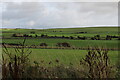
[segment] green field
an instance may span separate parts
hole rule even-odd
[[[59,60],[60,65],[61,64],[65,64],[63,65],[69,66],[71,62],[74,66],[79,66],[80,60],[86,56],[87,52],[87,50],[68,50],[54,49],[30,49],[32,52],[30,56],[29,55],[31,63],[34,63],[32,62],[36,61],[40,63],[42,62],[40,61],[44,61],[45,62],[40,65],[42,65],[49,66],[47,65],[52,66],[58,64],[58,62],[57,64],[55,60],[57,60],[55,59]],[[109,50],[108,55],[112,64],[116,64],[118,60],[118,53],[120,52],[116,51],[110,51]],[[15,53],[14,49],[12,48],[8,48],[9,51],[13,53]],[[48,64],[51,60],[52,64],[50,65]]]
[[[21,38],[22,37],[18,38],[20,37],[13,38],[12,35],[12,34],[17,33],[32,35],[33,36],[30,40],[29,37],[26,42],[27,45],[40,45],[40,43],[47,43],[50,47],[54,46],[55,47],[58,42],[66,42],[70,43],[72,47],[81,47],[96,46],[108,48],[118,48],[118,40],[115,38],[111,40],[81,40],[65,39],[49,39],[35,38],[34,36],[37,34],[39,37],[42,33],[43,34],[50,36],[71,36],[75,37],[79,36],[92,37],[96,35],[100,35],[101,37],[105,37],[107,35],[115,36],[119,36],[118,33],[118,27],[92,27],[90,28],[73,28],[57,29],[2,29],[2,38],[3,36],[2,42],[7,43],[18,43],[23,41],[23,37]],[[87,32],[85,33],[81,33],[77,34],[76,32]],[[36,32],[34,34],[30,33],[32,32]]]
[[[61,63],[67,65],[69,65],[70,62],[75,65],[78,65],[80,60],[86,56],[87,52],[87,50],[61,50],[55,49],[57,50],[53,49],[32,49],[33,52],[30,57],[31,57],[31,59],[38,61],[43,60],[47,63],[50,61],[56,62],[55,61],[57,58],[60,62]],[[117,62],[118,58],[118,51],[109,51],[108,56],[109,56],[112,63],[115,64]]]
[[[35,38],[36,33],[39,37],[42,33],[43,34],[50,36],[71,36],[75,37],[79,36],[92,37],[96,35],[100,35],[102,37],[106,37],[106,35],[116,36],[120,36],[118,34],[118,28],[116,27],[94,27],[89,28],[75,28],[57,29],[1,29],[2,31],[2,38],[3,36],[2,42],[5,43],[12,43],[16,44],[20,42],[22,43],[24,38],[22,37],[13,37],[11,36],[15,33],[18,33],[32,35],[32,38],[27,38],[26,43],[26,45],[35,45],[39,46],[41,42],[42,43],[46,43],[49,47],[55,47],[57,43],[66,42],[67,42],[73,47],[89,47],[87,46],[94,47],[98,46],[96,47],[113,48],[117,48],[118,50],[118,41],[117,39],[107,40],[83,40],[65,39],[61,39],[41,38]],[[32,62],[35,61],[41,62],[41,60],[45,60],[44,65],[48,65],[48,64],[51,60],[53,63],[54,66],[55,64],[55,60],[57,59],[59,60],[61,64],[69,65],[71,63],[75,65],[76,66],[78,65],[80,60],[85,57],[86,53],[87,55],[87,50],[82,50],[64,49],[31,49],[32,51],[32,55],[31,53],[30,58]],[[115,64],[117,62],[118,58],[118,51],[109,51],[109,56],[110,58],[112,63]],[[78,32],[87,32],[85,33],[76,33]],[[34,34],[30,33],[32,32],[36,32]],[[10,50],[12,50],[11,48]]]
[[[40,43],[45,43],[49,44],[47,45],[51,47],[53,46],[56,46],[57,43],[62,42],[67,42],[71,44],[71,46],[76,47],[83,47],[94,46],[92,47],[96,46],[108,48],[118,48],[118,41],[116,40],[108,40],[110,41],[102,40],[72,40],[68,39],[70,40],[66,39],[27,39],[26,41],[26,45],[40,45]],[[2,42],[7,43],[17,43],[21,42],[22,44],[23,40],[24,39],[3,39]]]
[[[49,36],[56,36],[54,35],[59,36],[64,36],[62,35],[67,36],[89,36],[87,37],[93,36],[97,34],[98,34],[104,37],[104,36],[109,35],[118,35],[118,27],[92,27],[88,28],[70,28],[56,29],[1,29],[2,31],[2,36],[7,37],[11,37],[13,33],[19,33],[32,34],[30,33],[34,31],[36,35],[37,33],[39,35],[43,34],[47,34]],[[86,32],[88,33],[80,34],[76,34],[76,32]]]

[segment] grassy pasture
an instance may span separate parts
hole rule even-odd
[[[53,49],[32,49],[31,48],[32,52],[30,56],[29,55],[31,63],[34,63],[32,62],[36,61],[40,63],[42,64],[41,65],[47,66],[53,66],[58,64],[57,62],[56,64],[56,59],[60,61],[59,62],[60,64],[64,64],[65,66],[69,66],[71,62],[75,67],[78,66],[79,66],[79,61],[83,58],[84,58],[87,53],[87,50],[67,50]],[[109,50],[108,55],[110,59],[112,64],[116,64],[118,60],[118,51],[110,51]],[[13,53],[14,54],[15,52],[13,48],[9,48],[9,51]],[[50,61],[53,63],[50,65],[49,64]],[[43,61],[45,62],[42,63],[40,62]]]
[[[19,33],[30,34],[31,36],[31,32],[35,32],[35,34],[39,35],[43,34],[47,34],[49,36],[56,36],[54,35],[59,36],[64,36],[62,35],[67,36],[75,36],[73,37],[82,36],[91,37],[98,34],[102,36],[100,37],[105,37],[107,35],[118,35],[118,28],[116,27],[92,27],[88,28],[67,28],[61,29],[63,28],[59,29],[2,29],[2,33],[4,37],[9,37],[10,38],[11,37],[13,33]],[[78,34],[75,32],[88,32],[86,33],[82,33]],[[35,35],[33,34],[32,34],[33,36]]]
[[[47,63],[50,61],[56,62],[55,61],[57,58],[60,62],[61,63],[67,65],[69,65],[70,62],[75,65],[77,65],[75,66],[79,65],[79,61],[83,58],[84,58],[87,53],[87,51],[85,50],[61,50],[55,49],[57,50],[53,49],[32,49],[33,52],[30,57],[34,59],[32,60],[40,61],[41,59],[45,61]],[[115,64],[117,62],[118,58],[118,51],[109,51],[109,54],[108,54],[110,58],[112,63]]]
[[[12,34],[16,33],[29,34],[34,36],[32,37],[34,37],[36,33],[39,37],[42,34],[47,34],[49,36],[71,36],[75,37],[80,36],[92,37],[98,34],[102,37],[106,37],[104,36],[109,35],[115,36],[114,35],[118,36],[118,28],[116,27],[93,27],[89,28],[74,28],[56,29],[2,29],[2,36],[4,36],[4,39],[3,37],[2,42],[9,43],[16,43],[23,42],[23,38],[21,38],[13,39]],[[33,52],[32,53],[30,56],[31,61],[33,61],[35,60],[39,62],[42,60],[44,60],[46,64],[43,65],[48,65],[49,61],[53,61],[51,62],[55,63],[56,58],[57,59],[62,63],[66,65],[69,65],[70,62],[74,64],[76,67],[79,63],[80,59],[81,59],[86,56],[87,51],[85,50],[71,50],[51,49],[32,49]],[[32,39],[27,39],[26,44],[27,45],[39,45],[41,43],[47,43],[49,47],[56,46],[56,43],[62,42],[66,42],[70,43],[73,47],[86,47],[90,46],[92,47],[97,46],[107,48],[118,48],[118,40],[80,40],[62,39],[47,39],[31,38]],[[109,51],[109,55],[112,62],[113,63],[115,64],[117,62],[118,56],[118,51]],[[81,33],[77,34],[77,32],[88,32],[86,33]],[[31,34],[31,32],[35,32],[35,34]],[[6,38],[10,38],[11,39],[6,39]],[[11,47],[10,50],[13,50]],[[56,64],[52,64],[54,65]],[[13,52],[14,54],[14,51]]]
[[[118,48],[118,41],[116,40],[107,40],[109,41],[105,40],[77,40],[63,39],[27,39],[26,44],[27,45],[40,45],[40,43],[47,43],[49,47],[50,46],[53,47],[51,46],[56,46],[57,43],[62,42],[66,42],[70,43],[74,48],[74,46],[77,47],[84,47],[93,46],[97,46],[102,47],[102,46],[106,48]],[[23,41],[23,39],[3,39],[2,42],[9,43],[18,43]]]

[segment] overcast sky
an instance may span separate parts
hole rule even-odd
[[[2,27],[5,28],[52,28],[75,27],[87,26],[106,25],[110,26],[114,25],[118,25],[118,7],[117,2],[24,2],[20,3],[16,2],[7,2],[9,3],[4,3],[2,7]]]

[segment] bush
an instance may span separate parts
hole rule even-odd
[[[35,37],[38,37],[37,33],[36,35],[35,33]]]
[[[30,51],[28,47],[28,49],[25,49],[25,43],[26,39],[24,39],[23,43],[19,44],[23,46],[22,47],[20,46],[15,47],[14,49],[16,53],[17,54],[12,54],[12,52],[11,52],[7,49],[5,45],[2,46],[4,46],[3,51],[5,54],[2,55],[2,59],[3,57],[2,62],[3,60],[2,68],[3,72],[1,73],[3,74],[2,77],[3,80],[6,80],[6,78],[10,78],[14,80],[18,79],[19,78],[24,78],[24,75],[26,75],[25,72],[27,67],[29,66],[30,62],[28,57],[31,53],[33,51]],[[7,59],[6,57],[7,55]]]
[[[49,36],[47,35],[41,34],[42,39],[43,38],[47,38]]]
[[[88,78],[115,78],[115,70],[113,69],[116,69],[112,67],[114,66],[111,66],[108,55],[108,50],[104,49],[94,48],[90,49],[89,49],[88,53],[85,58],[80,61],[80,64],[84,66],[87,71],[83,72],[87,75]]]
[[[20,33],[15,33],[11,36],[14,37],[23,37],[24,35]]]
[[[69,43],[65,42],[61,43],[57,43],[57,45],[55,46],[62,47],[71,47],[71,45]]]
[[[34,34],[36,33],[33,31],[29,33]]]
[[[106,40],[111,40],[113,38],[111,36],[107,35],[106,38]]]
[[[49,46],[45,43],[41,43],[40,46]]]
[[[71,39],[74,39],[74,37],[72,36],[68,37]]]

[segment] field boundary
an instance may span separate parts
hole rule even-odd
[[[77,50],[91,50],[89,49],[94,50],[91,46],[91,48],[87,47],[57,47],[43,46],[24,46],[26,48],[40,49],[64,49]],[[120,49],[120,48],[102,48],[102,50],[108,50],[115,51],[119,51]],[[15,46],[9,45],[4,45],[8,48],[16,48],[17,47],[22,48],[23,46],[17,46],[13,45]]]

